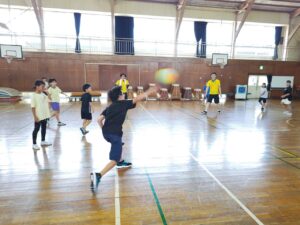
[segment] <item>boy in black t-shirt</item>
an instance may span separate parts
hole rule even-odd
[[[156,93],[157,90],[154,88],[149,89],[144,93],[139,95],[132,100],[126,100],[120,86],[116,86],[109,91],[108,95],[112,103],[103,111],[98,120],[99,125],[102,129],[103,136],[105,140],[111,143],[111,148],[109,156],[110,162],[104,167],[100,173],[95,172],[91,173],[91,189],[93,192],[96,191],[102,177],[114,167],[120,168],[129,167],[131,166],[131,163],[126,162],[125,160],[121,160],[122,154],[122,134],[123,136],[122,126],[125,120],[126,116],[128,110],[135,108],[136,103],[146,98],[151,94]]]
[[[92,119],[93,107],[91,101],[92,103],[92,98],[91,94],[92,88],[90,84],[84,84],[82,88],[85,93],[82,95],[81,99],[82,103],[81,108],[81,117],[83,120],[83,125],[80,129],[83,135],[87,134],[89,131],[86,130],[87,126],[91,123]]]
[[[281,99],[281,104],[285,106],[286,111],[284,111],[284,115],[285,114],[289,116],[293,115],[292,114],[291,111],[292,95],[292,91],[291,82],[292,81],[288,80],[286,82],[286,87],[283,91],[283,95],[281,97],[282,101]]]

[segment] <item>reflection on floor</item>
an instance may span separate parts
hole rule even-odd
[[[14,105],[1,104],[0,151],[0,224],[73,224],[128,224],[176,224],[180,225],[219,224],[241,225],[254,224],[300,224],[300,137],[299,102],[293,102],[293,116],[287,117],[277,101],[271,101],[266,112],[261,113],[256,101],[228,101],[222,108],[222,112],[219,116],[213,106],[207,117],[199,115],[204,106],[198,102],[142,102],[128,114],[124,127],[124,157],[133,162],[133,169],[113,171],[103,178],[99,192],[96,196],[89,192],[89,171],[98,170],[108,161],[109,144],[105,142],[95,120],[107,104],[95,103],[94,121],[89,129],[90,133],[83,138],[80,131],[80,103],[62,103],[62,119],[68,126],[58,128],[55,121],[51,121],[47,133],[47,138],[54,145],[35,152],[31,149],[31,134],[33,127],[30,105],[22,102]]]

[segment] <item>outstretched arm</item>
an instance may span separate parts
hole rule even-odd
[[[105,117],[102,115],[101,114],[97,121],[100,127],[103,128],[104,124]]]
[[[145,99],[150,95],[155,93],[157,92],[157,88],[153,88],[155,87],[151,88],[150,88],[145,92],[139,95],[135,98],[133,100],[133,104],[137,104],[136,103]]]

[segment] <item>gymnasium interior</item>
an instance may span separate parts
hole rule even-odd
[[[300,220],[300,84],[300,0],[54,0],[0,0],[0,225],[209,225],[300,225]],[[148,88],[156,88],[157,92],[148,96],[127,113],[123,128],[123,158],[132,163],[130,168],[114,168],[101,178],[97,193],[90,191],[91,172],[101,170],[109,160],[110,144],[103,137],[97,119],[110,104],[108,93],[116,84],[122,74],[126,74],[129,83],[127,92],[129,101],[146,92]],[[63,92],[60,96],[60,117],[65,126],[58,126],[54,117],[48,120],[46,139],[52,145],[40,146],[40,132],[38,136],[38,149],[33,149],[32,137],[35,121],[32,111],[32,99],[35,82],[42,79],[56,79],[57,85]],[[85,136],[80,131],[83,122],[80,116],[83,92],[82,86],[87,83],[92,87],[93,119]],[[207,105],[207,86],[213,72],[220,81],[220,104],[212,103],[204,116],[203,111]],[[177,80],[164,82],[160,81],[161,70],[175,71]],[[263,109],[259,102],[262,84],[266,84],[268,98]],[[283,102],[288,80],[292,91],[288,105]]]

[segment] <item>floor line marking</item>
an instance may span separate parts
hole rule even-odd
[[[214,174],[209,171],[206,166],[199,161],[191,152],[190,154],[191,156],[201,167],[219,186],[238,204],[258,225],[264,225],[244,204],[225,186],[224,184],[223,186],[222,182],[217,179],[214,175]],[[148,110],[142,105],[141,106],[145,112],[146,112],[161,126],[162,126],[161,122]]]
[[[214,174],[209,171],[207,167],[203,164],[191,153],[190,154],[191,156],[201,167],[218,185],[236,202],[257,224],[261,225],[265,225],[255,216],[256,215],[249,210],[235,195],[224,185],[222,183],[219,179],[214,176]]]
[[[115,224],[117,225],[121,225],[121,221],[120,206],[120,199],[119,184],[119,180],[118,171],[116,168],[115,179]]]
[[[298,157],[296,155],[285,150],[277,146],[269,145],[271,144],[266,144],[267,147],[268,145],[271,149],[283,152],[283,153],[290,154],[288,155],[295,157],[293,158]],[[287,160],[281,159],[282,158],[276,156],[271,153],[266,152],[268,153],[268,154],[281,161],[284,163],[285,163],[295,168],[300,169],[300,168],[293,164],[286,161]],[[189,113],[185,113],[183,110],[179,110],[183,108],[182,107],[176,106],[175,107],[179,112],[183,113],[192,117],[199,120],[201,119]],[[208,124],[217,129],[218,128],[210,123],[211,122],[207,120]],[[156,122],[160,123],[160,122],[156,120]],[[235,129],[233,128],[227,128],[230,129]],[[223,126],[224,124],[226,128],[226,126],[224,123]],[[220,128],[219,128],[218,129],[222,129]]]
[[[161,219],[163,223],[163,225],[167,225],[167,222],[161,206],[159,199],[156,192],[150,176],[148,172],[146,171],[148,170],[145,170],[148,180],[152,193],[154,197],[155,202],[159,212]]]

